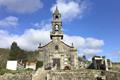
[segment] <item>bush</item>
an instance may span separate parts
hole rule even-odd
[[[3,74],[11,72],[10,70],[4,69],[0,69],[0,75],[4,75]]]
[[[33,71],[33,69],[29,68],[27,68],[26,71]]]
[[[6,70],[2,69],[0,69],[0,75],[1,75],[5,74]]]
[[[37,69],[43,66],[43,61],[37,61],[36,68]]]
[[[19,73],[32,72],[34,70],[29,68],[27,69],[15,70],[16,71],[12,70],[2,69],[0,69],[0,75],[4,75],[5,73],[9,73],[14,74]]]

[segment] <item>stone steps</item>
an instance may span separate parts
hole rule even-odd
[[[48,71],[44,70],[43,68],[39,68],[34,75],[33,74],[32,80],[45,80],[45,79],[47,75]]]

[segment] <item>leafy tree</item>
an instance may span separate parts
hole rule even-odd
[[[13,42],[11,46],[9,57],[10,60],[20,60],[25,58],[25,55],[23,50],[19,48],[19,47],[16,42]]]
[[[37,69],[42,67],[43,65],[43,61],[37,61],[36,68]]]

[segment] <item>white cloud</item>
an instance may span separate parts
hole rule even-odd
[[[3,30],[0,30],[0,47],[4,48],[8,47],[6,48],[10,47],[11,43],[14,41],[16,41],[21,48],[27,50],[36,50],[40,42],[41,44],[42,42],[42,46],[43,45],[47,44],[50,40],[50,24],[43,24],[45,25],[41,26],[41,29],[28,29],[21,35],[19,35],[11,34]],[[73,42],[75,48],[76,46],[77,50],[78,48],[79,54],[83,54],[91,56],[95,55],[95,54],[100,52],[102,51],[101,48],[104,44],[104,41],[102,40],[97,39],[93,38],[86,38],[79,36],[72,36],[65,34],[64,35],[64,39],[63,41],[69,45],[71,45]],[[38,25],[37,23],[37,26],[40,26],[40,24]]]
[[[85,47],[85,50],[84,48],[82,52],[85,54],[83,55],[92,56],[96,55],[96,53],[99,53],[103,51],[100,49],[88,48],[87,50]]]
[[[41,1],[39,0],[0,0],[0,5],[1,7],[5,7],[7,10],[16,12],[21,13],[29,13],[34,12],[40,9],[40,7],[41,9],[43,5]]]
[[[2,26],[2,28],[6,27],[10,27],[8,26],[13,27],[14,27],[18,25],[18,18],[13,16],[9,16],[1,20],[0,21],[0,29]]]
[[[73,0],[58,0],[55,2],[57,3],[53,5],[51,9],[52,12],[55,10],[56,6],[58,7],[62,15],[62,18],[66,20],[71,20],[79,16],[80,17],[84,16],[83,15],[83,14],[88,7],[87,3],[84,1],[79,1],[75,0],[77,1]]]
[[[64,36],[64,42],[70,45],[72,45],[73,42],[73,45],[77,48],[79,48],[83,46],[84,44],[85,46],[85,39],[83,37],[79,36],[70,36],[66,34]]]
[[[94,38],[86,38],[86,47],[90,48],[88,47],[93,48],[99,48],[104,45],[104,41],[103,40],[99,40]]]
[[[90,37],[86,38],[85,39],[85,43],[81,49],[80,48],[80,53],[86,55],[90,57],[91,56],[98,55],[96,54],[102,52],[102,49],[101,49],[104,44],[104,41],[102,40]]]
[[[45,27],[41,28],[43,29],[28,29],[21,35],[19,35],[11,34],[3,30],[0,30],[0,47],[2,48],[6,48],[10,47],[11,43],[14,41],[16,41],[21,48],[27,50],[36,50],[40,42],[41,44],[42,42],[42,46],[43,45],[47,44],[50,40],[50,31],[49,29]],[[101,48],[104,44],[105,43],[101,40],[93,38],[88,38],[84,38],[80,36],[70,36],[66,34],[65,33],[64,38],[65,43],[68,43],[66,44],[71,45],[73,42],[75,48],[76,47],[78,49],[79,53],[79,55],[83,55],[84,54],[90,56],[92,56],[98,53],[102,52]],[[50,25],[46,26],[48,27]],[[90,39],[90,41],[88,40]]]
[[[19,35],[11,34],[5,31],[1,30],[0,33],[0,47],[2,48],[6,48],[10,47],[11,43],[14,41],[16,41],[21,48],[27,50],[33,50],[37,49],[38,46],[40,42],[44,44],[46,44],[50,41],[49,36],[49,31],[48,31],[41,29],[43,30],[36,29],[38,30],[33,29],[29,29],[27,30],[21,35]]]
[[[8,47],[11,43],[10,44],[11,40],[11,37],[8,33],[7,31],[1,30],[0,31],[0,47],[3,48],[8,48]]]
[[[40,43],[44,44],[44,45],[48,43],[50,41],[49,36],[49,31],[45,30],[41,30],[37,29],[38,30],[33,29],[30,29],[26,30],[24,34],[18,37],[16,41],[20,44],[18,45],[22,47],[21,48],[28,50],[33,50],[37,49],[37,48],[39,44]]]

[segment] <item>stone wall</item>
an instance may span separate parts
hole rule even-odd
[[[50,71],[48,75],[47,76],[47,80],[96,80],[96,77],[100,75],[101,71],[92,70],[80,69],[82,70],[70,71]]]
[[[38,75],[38,79],[37,77],[33,79],[31,78],[33,77],[31,73],[15,73],[17,74],[7,73],[5,74],[0,76],[0,80],[120,80],[120,72],[106,71],[94,70],[86,69],[83,69],[79,70],[65,70],[67,71],[61,70],[51,71],[47,71],[47,73],[41,75],[45,76],[44,77],[43,79],[40,75],[42,74]],[[103,79],[97,79],[97,77],[101,78],[105,78]]]
[[[0,76],[0,80],[32,80],[32,74],[30,73],[18,73],[14,74],[10,73],[5,73],[5,74]]]
[[[111,70],[115,71],[119,71],[120,73],[120,63],[118,62],[115,63],[115,61],[112,65],[112,66]]]
[[[120,80],[120,73],[118,72],[103,71],[97,70],[82,69],[81,70],[77,70],[71,71],[72,70],[68,71],[59,71],[61,70],[57,71],[50,71],[47,76],[47,80]]]
[[[107,71],[105,74],[106,76],[106,80],[120,80],[120,72]]]

